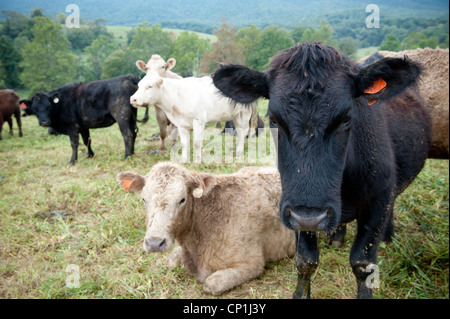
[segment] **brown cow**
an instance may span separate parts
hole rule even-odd
[[[13,134],[13,126],[12,115],[14,115],[19,128],[19,136],[22,137],[21,119],[19,103],[19,97],[16,92],[10,89],[6,89],[4,90],[0,90],[0,140],[2,139],[1,134],[3,125],[5,121],[8,122],[10,129],[10,133],[11,137]]]
[[[433,136],[432,143],[429,154],[430,158],[449,159],[449,61],[449,49],[434,49],[426,48],[424,49],[407,50],[399,52],[380,51],[369,57],[366,57],[358,61],[358,63],[367,63],[369,58],[373,61],[378,58],[389,57],[402,58],[406,55],[409,59],[421,63],[425,68],[425,72],[422,76],[419,85],[420,93],[429,107],[431,111],[433,130]]]
[[[160,56],[154,53],[147,63],[141,60],[137,60],[136,63],[137,68],[142,71],[147,73],[151,72],[155,72],[164,78],[182,79],[182,77],[175,73],[170,70],[176,65],[176,61],[174,58],[170,58],[167,62]],[[173,125],[167,117],[164,111],[155,105],[155,114],[160,130],[160,135],[161,143],[160,150],[165,152],[166,148],[165,140],[168,134],[167,127],[169,125],[169,132],[172,145],[176,143],[177,139],[178,131],[175,125]]]
[[[117,178],[122,187],[130,192],[140,193],[146,207],[146,223],[147,229],[143,245],[146,252],[163,252],[171,249],[175,241],[181,244],[168,256],[167,265],[173,267],[182,264],[200,281],[204,283],[204,291],[217,295],[258,276],[262,273],[267,262],[279,260],[287,256],[293,256],[295,247],[294,232],[288,229],[281,223],[279,215],[279,205],[281,190],[280,176],[275,167],[246,167],[234,174],[220,175],[190,171],[177,164],[171,163],[159,163],[153,167],[145,177],[130,171],[120,173]]]

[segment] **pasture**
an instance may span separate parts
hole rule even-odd
[[[154,110],[150,108],[150,120],[146,124],[138,123],[139,129],[134,156],[124,162],[122,137],[116,124],[107,128],[91,130],[92,147],[95,153],[94,158],[88,160],[86,147],[80,143],[78,162],[74,167],[69,165],[71,150],[68,136],[46,136],[48,130],[39,126],[35,116],[22,118],[24,138],[19,138],[16,124],[12,138],[5,129],[0,146],[0,298],[183,298],[192,299],[213,298],[231,299],[262,298],[275,299],[291,298],[296,285],[297,276],[293,258],[270,263],[260,277],[235,288],[219,297],[204,294],[202,286],[182,266],[169,270],[165,264],[166,253],[143,253],[142,242],[145,232],[143,204],[138,196],[124,192],[115,180],[117,173],[126,170],[134,170],[145,175],[156,162],[169,160],[169,155],[149,154],[150,150],[158,149],[160,140],[151,140],[152,135],[158,132]],[[428,160],[425,167],[413,184],[397,199],[395,209],[396,238],[393,243],[381,245],[379,252],[379,288],[374,290],[374,298],[449,298],[449,164],[447,160]],[[343,247],[336,249],[329,247],[325,235],[319,234],[320,262],[312,284],[312,298],[356,298],[356,285],[348,259],[355,227],[352,222]],[[232,173],[245,164],[185,164],[188,168],[217,173]],[[266,113],[267,101],[259,101],[259,113],[262,117]],[[46,218],[51,211],[65,211],[65,215],[54,218]],[[79,286],[74,270],[79,269]],[[137,118],[143,118],[143,110],[139,110]]]

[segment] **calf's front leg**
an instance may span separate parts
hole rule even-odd
[[[239,265],[233,268],[228,268],[216,271],[206,278],[204,284],[204,288],[205,292],[215,295],[219,295],[230,289],[246,282],[259,276],[263,272],[264,268],[264,262],[254,264],[254,263],[249,261],[244,264]]]

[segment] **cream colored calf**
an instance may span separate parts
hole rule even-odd
[[[206,292],[218,295],[234,287],[261,275],[267,262],[279,260],[288,256],[293,256],[295,248],[295,233],[282,224],[279,215],[279,204],[281,192],[281,186],[279,174],[276,168],[268,167],[246,167],[236,173],[227,175],[219,175],[189,171],[180,165],[172,163],[159,163],[154,166],[146,176],[129,171],[118,174],[117,179],[125,190],[140,194],[144,202],[146,211],[146,232],[143,244],[144,250],[148,252],[163,252],[172,249],[176,241],[179,245],[167,256],[167,265],[172,268],[181,264],[203,284]]]

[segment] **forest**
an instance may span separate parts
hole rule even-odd
[[[214,36],[214,40],[192,31],[172,32],[166,25],[143,22],[134,27],[128,27],[125,38],[113,33],[104,18],[89,20],[82,18],[80,28],[69,28],[65,25],[67,16],[63,13],[48,15],[43,8],[34,8],[29,15],[9,10],[2,10],[0,22],[0,88],[26,89],[30,95],[38,91],[48,91],[68,83],[92,81],[130,73],[141,75],[140,71],[134,66],[137,59],[146,60],[153,54],[158,53],[164,58],[174,57],[177,61],[174,71],[184,77],[208,74],[214,71],[219,63],[235,63],[244,64],[254,69],[263,70],[268,66],[271,57],[279,51],[289,47],[298,42],[319,41],[336,47],[344,53],[356,59],[360,49],[370,48],[369,53],[378,49],[396,51],[426,47],[435,47],[448,48],[449,38],[449,14],[438,17],[404,18],[383,18],[383,28],[371,29],[361,25],[361,17],[352,11],[324,16],[318,25],[299,25],[284,27],[275,24],[263,26],[252,25],[238,28],[225,20],[216,28],[211,31]],[[190,27],[187,25],[171,25],[179,27]]]

